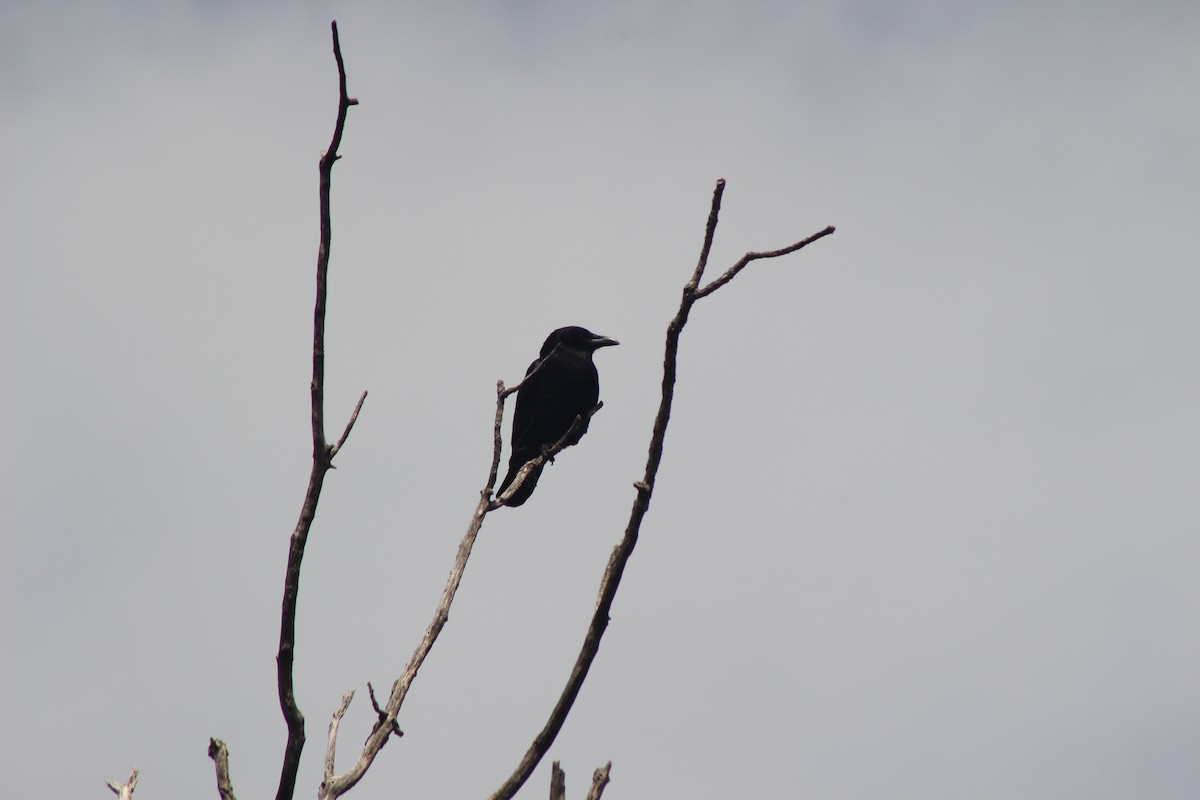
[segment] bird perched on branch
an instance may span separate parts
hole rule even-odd
[[[569,432],[578,416],[582,419],[566,443],[568,447],[579,442],[588,427],[589,413],[597,404],[599,395],[598,374],[592,358],[597,348],[618,345],[616,340],[595,334],[582,327],[571,326],[554,330],[544,342],[539,357],[528,368],[525,381],[517,393],[512,430],[509,469],[496,495],[502,494],[515,479],[522,466],[551,447]],[[518,507],[531,496],[544,465],[534,468],[505,504]]]

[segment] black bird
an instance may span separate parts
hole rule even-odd
[[[498,496],[513,482],[522,466],[558,441],[569,431],[577,416],[583,416],[583,420],[566,445],[579,443],[588,426],[587,412],[596,406],[599,395],[598,374],[592,359],[595,349],[619,344],[616,340],[595,334],[582,327],[571,326],[555,330],[545,340],[538,358],[528,367],[526,381],[517,392],[512,430],[509,469],[497,492]],[[539,466],[532,471],[505,505],[520,506],[531,496],[543,467]]]

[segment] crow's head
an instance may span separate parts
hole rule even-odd
[[[573,351],[589,354],[598,348],[620,344],[616,340],[593,333],[586,329],[578,326],[570,326],[555,330],[546,339],[541,349],[540,356],[544,358],[557,347]]]

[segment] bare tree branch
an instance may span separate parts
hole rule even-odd
[[[683,289],[680,305],[666,332],[661,401],[653,426],[644,477],[635,484],[636,494],[624,536],[614,549],[601,582],[596,608],[579,654],[567,682],[549,718],[510,777],[491,795],[491,800],[508,800],[520,789],[550,747],[566,719],[592,664],[609,621],[611,609],[624,569],[636,545],[642,521],[648,510],[662,456],[666,432],[670,417],[677,369],[677,356],[680,336],[694,303],[703,294],[710,294],[733,278],[750,261],[794,252],[812,241],[833,232],[832,227],[783,250],[749,254],[737,265],[703,290],[698,289],[706,268],[718,220],[725,182],[719,179],[714,190],[699,261],[691,277]]]
[[[228,756],[228,749],[224,741],[211,737],[208,751],[208,755],[214,762],[216,773],[217,787],[221,800],[236,800],[232,785],[229,769]]]
[[[835,232],[834,226],[830,226],[800,241],[776,250],[759,252],[748,252],[733,266],[719,277],[695,292],[696,299],[704,297],[714,292],[730,281],[744,268],[752,261],[760,259],[774,258],[792,253],[822,238]]]
[[[351,789],[365,774],[396,728],[396,717],[412,682],[448,619],[448,613],[459,585],[472,549],[484,518],[489,511],[489,491],[483,490],[466,533],[460,543],[455,561],[430,625],[401,676],[395,681],[386,707],[381,711],[356,763],[342,775],[327,778],[322,784],[318,796],[320,800],[333,800]]]
[[[282,604],[280,642],[277,657],[277,675],[280,706],[288,728],[288,734],[276,800],[289,800],[293,797],[300,758],[305,742],[304,717],[297,705],[294,693],[293,667],[295,646],[295,620],[301,565],[308,535],[314,519],[326,472],[332,467],[332,458],[343,445],[358,415],[365,397],[365,392],[338,442],[332,447],[327,444],[324,428],[324,350],[328,268],[332,232],[330,206],[331,171],[338,155],[348,109],[359,102],[348,96],[345,70],[340,47],[337,25],[334,21],[331,25],[333,48],[339,79],[339,100],[337,117],[331,143],[319,161],[319,194],[320,238],[317,265],[313,344],[313,368],[310,388],[313,452],[310,476],[299,519],[291,535]]]
[[[332,716],[328,731],[326,755],[324,765],[324,773],[323,784],[329,781],[334,777],[336,746],[338,731],[340,723],[354,696],[354,691],[350,690],[343,697],[338,707]]]
[[[355,408],[341,436],[335,445],[330,448],[329,457],[331,461],[341,449],[349,435],[358,417],[368,393],[365,389],[356,404]],[[329,468],[336,468],[331,463]]]
[[[350,790],[364,775],[393,732],[400,733],[396,718],[412,683],[448,620],[449,610],[460,584],[475,542],[487,514],[503,506],[503,501],[517,489],[532,470],[550,460],[569,445],[571,438],[604,404],[599,403],[585,414],[577,417],[563,437],[525,465],[507,492],[495,501],[490,499],[497,475],[502,445],[501,430],[505,400],[540,368],[540,364],[509,390],[502,381],[498,382],[493,438],[493,457],[486,486],[480,491],[480,499],[458,548],[455,560],[431,622],[400,677],[394,683],[387,705],[382,709],[373,701],[378,718],[365,743],[359,759],[346,773],[326,780],[319,794],[320,800],[332,800]]]
[[[562,769],[559,761],[552,762],[552,769],[550,795],[550,800],[566,800],[565,777],[565,773]]]
[[[612,761],[608,761],[605,766],[594,771],[592,785],[587,795],[587,800],[601,800],[602,795],[605,788],[610,781],[610,773],[612,765]]]
[[[605,766],[594,771],[592,784],[587,795],[587,800],[601,800],[604,789],[609,782],[609,776],[613,762],[609,761]],[[565,773],[561,767],[559,761],[553,761],[552,766],[550,796],[550,800],[566,800]]]
[[[497,479],[502,450],[502,428],[504,404],[504,400],[523,383],[523,381],[511,390],[507,390],[502,380],[496,384],[497,398],[493,429],[493,456],[487,481],[483,492],[489,497]]]
[[[132,800],[132,796],[138,780],[138,771],[134,766],[125,785],[115,781],[110,781],[106,784],[111,791],[118,796],[119,800]]]

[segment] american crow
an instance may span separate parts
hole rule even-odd
[[[571,326],[555,330],[545,340],[538,359],[531,363],[526,373],[527,380],[517,392],[512,430],[509,469],[496,495],[501,494],[515,479],[522,466],[554,444],[568,432],[577,416],[585,415],[597,404],[599,394],[598,375],[591,357],[597,348],[619,344],[615,340],[595,334],[581,327]],[[531,496],[543,468],[537,466],[526,478],[505,505],[520,506]],[[586,431],[589,420],[586,416],[567,444],[575,445]]]

